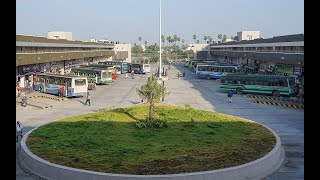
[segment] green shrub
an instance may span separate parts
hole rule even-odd
[[[135,124],[136,124],[136,127],[141,128],[160,128],[167,127],[167,122],[166,120],[156,119],[152,120],[152,121],[147,119],[145,120],[137,120]]]

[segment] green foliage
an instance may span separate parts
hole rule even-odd
[[[146,53],[156,53],[154,54],[158,53],[159,49],[160,49],[158,45],[156,43],[153,45],[147,46],[145,52]]]
[[[151,121],[147,119],[145,120],[137,120],[135,124],[137,126],[135,127],[142,128],[161,128],[169,126],[167,125],[167,121],[166,120],[156,119],[155,119]]]
[[[225,35],[223,35],[222,40],[222,42],[226,42],[227,36]]]
[[[157,80],[152,76],[150,76],[147,81],[147,83],[141,86],[142,87],[136,89],[136,90],[138,94],[142,99],[146,99],[148,102],[153,103],[159,102],[162,95],[163,94],[168,94],[164,92],[167,89],[157,82]]]
[[[134,45],[132,48],[132,53],[142,53],[143,51],[142,47],[139,45]]]
[[[152,57],[150,60],[151,63],[155,63],[159,62],[159,57]]]
[[[154,118],[154,103],[156,103],[160,101],[161,96],[164,96],[168,94],[168,93],[165,92],[166,88],[157,82],[157,80],[152,76],[151,75],[148,79],[146,84],[141,86],[141,87],[136,89],[136,90],[138,94],[142,99],[146,99],[149,104],[149,115],[148,119],[151,120],[155,119]]]

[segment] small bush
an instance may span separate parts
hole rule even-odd
[[[136,127],[141,128],[160,128],[167,127],[167,121],[165,120],[156,119],[152,121],[148,120],[137,120],[136,123]]]

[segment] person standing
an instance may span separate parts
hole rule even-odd
[[[17,121],[16,126],[16,141],[17,143],[20,135],[22,139],[23,136],[22,134],[23,132],[23,126],[19,123],[21,122]]]
[[[64,89],[64,87],[60,87],[62,88],[59,88],[59,97],[63,97]]]
[[[88,91],[87,93],[87,97],[86,101],[84,105],[87,105],[88,102],[90,107],[91,102],[90,104],[90,95]]]
[[[232,101],[233,91],[231,89],[228,93],[228,95],[227,95],[229,99],[228,98],[228,103],[232,103]]]
[[[133,71],[132,69],[131,74],[132,79],[134,79],[134,69]]]
[[[31,81],[29,81],[29,92],[31,93],[33,90],[33,85]]]

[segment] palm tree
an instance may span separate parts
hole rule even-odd
[[[138,37],[139,42],[140,40],[140,46],[141,44],[142,37]]]
[[[225,35],[223,35],[222,40],[222,42],[226,42],[227,36]]]
[[[142,99],[146,99],[149,104],[149,116],[148,120],[151,121],[155,120],[154,119],[154,115],[155,109],[154,104],[160,101],[161,96],[163,95],[167,95],[169,93],[165,93],[166,88],[157,82],[157,80],[152,76],[150,76],[147,81],[147,83],[136,89],[136,90],[138,94]]]
[[[197,44],[199,44],[199,40],[197,40]]]
[[[162,47],[163,47],[165,42],[165,38],[164,35],[161,35],[161,40],[163,43]]]
[[[212,43],[213,38],[210,36],[208,36],[209,44]]]
[[[204,36],[204,40],[206,44],[207,36]]]
[[[185,40],[183,38],[181,41],[183,45],[185,41]]]
[[[179,46],[180,46],[180,42],[181,38],[179,37],[177,37],[178,45]]]
[[[195,41],[197,37],[195,33],[193,36],[194,41]]]
[[[221,41],[222,37],[222,34],[218,34],[218,36],[217,36],[220,41]]]

